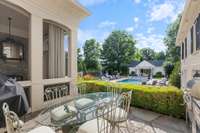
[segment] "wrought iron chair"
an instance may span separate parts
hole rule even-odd
[[[123,132],[122,128],[124,128],[130,133],[132,133],[131,132],[128,126],[128,114],[129,112],[131,99],[132,91],[128,91],[130,92],[126,92],[122,93],[120,99],[115,100],[105,104],[100,105],[97,107],[97,111],[96,116],[97,114],[97,119],[92,120],[87,122],[80,126],[80,127],[77,133],[91,133],[99,131],[97,132],[100,133],[116,133]],[[121,126],[121,124],[125,124],[125,127]]]
[[[79,95],[85,95],[87,90],[87,88],[86,84],[80,84],[79,83],[78,88]]]
[[[121,92],[121,88],[120,90],[117,86],[113,85],[109,85],[111,86],[107,86],[107,92],[111,92],[112,93],[112,97],[118,97]]]
[[[183,97],[184,101],[184,103],[186,106],[186,115],[185,113],[186,117],[186,124],[188,124],[190,119],[191,122],[193,118],[193,110],[192,103],[192,99],[191,95],[189,91],[185,90],[184,93]]]
[[[77,109],[78,109],[78,113],[82,115],[78,115],[78,119],[82,120],[85,119],[86,121],[86,118],[88,114],[89,113],[83,113],[83,112],[87,112],[87,109],[86,110],[82,110],[83,108],[87,108],[87,107],[94,103],[94,102],[95,101],[90,98],[85,96],[85,95],[87,92],[87,88],[86,84],[79,84],[78,86],[78,90],[79,96],[75,101],[74,99],[74,104]],[[80,109],[82,112],[82,113],[80,113]]]
[[[22,129],[22,128],[24,124],[24,122],[20,120],[16,113],[12,111],[9,110],[9,107],[7,103],[3,103],[3,107],[2,107],[5,118],[6,123],[6,127],[7,133],[19,133],[23,132]],[[42,133],[46,132],[51,133],[55,133],[50,127],[42,126],[37,128],[36,128],[28,132],[29,133]]]
[[[7,103],[3,103],[2,109],[5,117],[6,129],[8,133],[19,133],[23,125],[23,122],[20,120],[19,119],[15,112],[9,110],[9,107]]]
[[[96,119],[88,121],[80,126],[77,132],[78,133],[112,133],[112,129],[110,124],[107,120],[103,119],[108,115],[108,111],[112,106],[112,104],[114,103],[111,102],[107,103],[99,104],[97,107],[96,113],[97,117]],[[114,130],[113,133],[115,133]]]
[[[111,109],[107,111],[109,112],[108,115],[103,119],[105,119],[110,123],[112,128],[114,129],[117,128],[119,132],[124,132],[121,129],[122,127],[128,129],[126,130],[130,133],[131,132],[128,125],[128,115],[130,108],[131,99],[132,95],[132,91],[128,91],[130,92],[125,92],[121,94],[120,99],[115,100],[112,105],[112,108],[109,108]],[[121,124],[125,124],[125,127],[121,126]]]

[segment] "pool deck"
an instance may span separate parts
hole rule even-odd
[[[119,82],[119,81],[128,79],[128,77],[123,77],[123,78],[112,80],[109,81],[111,82]]]

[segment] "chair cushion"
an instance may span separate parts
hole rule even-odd
[[[56,121],[59,121],[67,118],[73,116],[73,114],[77,112],[76,108],[72,106],[68,106],[68,110],[70,111],[67,111],[65,105],[61,105],[63,106],[60,106],[56,108],[51,111],[51,118]]]
[[[28,132],[29,133],[55,133],[55,131],[49,127],[43,126],[36,128]]]
[[[81,98],[77,100],[76,99],[75,104],[76,106],[81,109],[82,108],[86,107],[94,103],[95,102],[91,99],[87,98]]]
[[[98,133],[98,130],[97,119],[92,120],[88,121],[80,126],[77,132],[78,133]],[[99,118],[98,123],[99,121],[99,126],[103,128],[102,125],[103,127],[103,123],[105,123],[107,122],[103,119]],[[109,125],[106,127],[109,128],[110,128],[110,126],[108,123],[104,125]],[[104,130],[106,130],[105,128]],[[103,133],[103,131],[101,132]]]
[[[200,86],[200,82],[198,82],[194,84],[191,90],[191,95],[196,98],[199,99],[200,99],[200,88],[199,90]]]
[[[127,117],[128,113],[123,109],[118,107],[116,108],[111,110],[111,109],[105,111],[105,112],[110,111],[104,115],[103,118],[109,121],[116,122],[123,122],[127,120]]]
[[[22,128],[24,124],[24,122],[20,120],[18,121],[13,122],[13,127],[16,128]]]

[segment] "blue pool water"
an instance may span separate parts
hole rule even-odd
[[[143,82],[141,80],[129,79],[124,79],[126,80],[117,81],[120,83],[126,83],[137,84],[141,84]]]

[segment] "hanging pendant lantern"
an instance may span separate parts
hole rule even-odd
[[[3,59],[8,60],[6,59],[15,60],[19,60],[23,59],[23,45],[20,43],[14,40],[16,39],[12,38],[11,31],[11,23],[12,19],[10,16],[8,19],[9,29],[8,29],[9,34],[8,38],[2,41],[1,42],[1,52]]]

